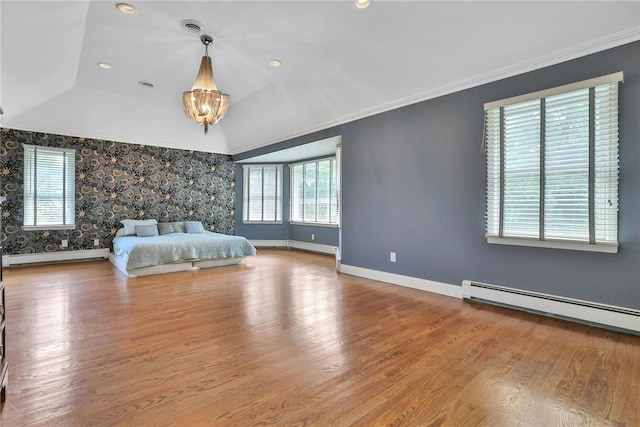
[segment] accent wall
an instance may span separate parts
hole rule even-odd
[[[122,219],[138,219],[153,218],[161,222],[184,220],[201,220],[207,230],[234,235],[235,183],[234,168],[230,156],[68,136],[48,134],[2,128],[2,171],[0,195],[7,197],[2,210],[2,242],[4,254],[17,254],[100,248],[109,248]],[[76,149],[76,228],[72,230],[51,230],[23,231],[23,143],[40,146],[50,146]],[[68,248],[61,248],[61,240],[68,240]],[[99,246],[94,246],[94,239],[99,239]]]

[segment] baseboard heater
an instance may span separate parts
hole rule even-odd
[[[485,302],[536,313],[548,316],[566,319],[597,326],[634,333],[640,335],[640,310],[610,305],[570,298],[478,282],[463,280],[462,285],[463,298]]]
[[[39,263],[82,260],[101,258],[108,258],[110,250],[107,247],[102,249],[75,250],[69,251],[61,251],[37,253],[4,255],[2,258],[3,266],[13,266],[26,264]]]

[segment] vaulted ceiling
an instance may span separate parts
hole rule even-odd
[[[351,0],[323,1],[127,1],[139,11],[131,17],[118,12],[115,1],[0,1],[0,105],[4,111],[1,125],[13,128],[210,152],[235,154],[348,121],[548,65],[640,39],[640,2],[636,1],[496,1],[420,1],[372,0],[369,9],[357,10]],[[185,19],[196,19],[215,40],[209,50],[218,87],[232,98],[228,115],[205,136],[202,128],[183,114],[181,95],[193,85],[204,49],[198,34],[186,32],[179,23]],[[284,64],[278,69],[268,65],[272,58]],[[111,70],[99,69],[97,62],[111,63]],[[139,84],[140,80],[154,83],[153,89]]]

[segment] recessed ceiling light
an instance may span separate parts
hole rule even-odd
[[[153,83],[146,81],[140,81],[137,83],[144,87],[153,88],[155,85]]]
[[[274,59],[269,61],[270,66],[274,68],[278,68],[282,66],[282,62],[280,60]]]
[[[358,9],[365,9],[370,6],[370,1],[368,0],[355,0],[354,5],[355,8]]]
[[[103,69],[107,70],[112,68],[111,64],[104,62],[98,62],[97,65],[99,67],[102,69]]]
[[[136,15],[138,14],[138,10],[133,6],[129,4],[125,3],[117,3],[116,6],[117,10],[126,15]]]

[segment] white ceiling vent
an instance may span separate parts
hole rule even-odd
[[[180,22],[180,26],[186,31],[190,33],[199,33],[201,32],[203,28],[202,24],[195,20],[191,19],[185,19]]]

